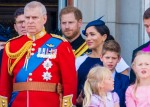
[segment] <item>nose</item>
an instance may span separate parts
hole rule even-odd
[[[69,23],[66,23],[65,26],[65,28],[69,28]]]
[[[87,41],[91,40],[91,36],[88,34],[86,34],[86,36],[85,40]]]
[[[30,23],[34,22],[32,21],[34,20],[30,17],[28,21]]]
[[[22,27],[25,27],[26,23],[25,25],[25,21],[22,22]]]

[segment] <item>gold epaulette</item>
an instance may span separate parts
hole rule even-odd
[[[7,41],[8,42],[12,40],[16,39],[23,36],[24,35],[19,35],[21,36],[17,36],[12,38]]]
[[[67,42],[67,40],[59,35],[53,34],[51,34],[53,38],[54,37],[60,39],[65,42]]]
[[[8,107],[8,98],[3,96],[0,96],[0,107]]]

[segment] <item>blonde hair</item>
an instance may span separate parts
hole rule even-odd
[[[89,72],[87,76],[87,80],[85,81],[84,88],[85,97],[83,101],[83,106],[85,107],[89,106],[91,99],[92,94],[96,94],[99,95],[98,89],[99,87],[98,88],[98,83],[102,83],[106,77],[112,74],[110,70],[108,68],[100,66],[101,65],[97,65],[93,67]]]
[[[138,56],[142,55],[149,56],[150,58],[150,52],[138,51],[132,63],[132,68],[136,76],[136,78],[134,86],[134,95],[136,98],[135,94],[136,96],[136,92],[138,85],[139,87],[140,80],[139,76],[137,74],[134,70],[134,68],[136,64],[136,60]],[[141,58],[141,60],[142,60],[142,59]]]

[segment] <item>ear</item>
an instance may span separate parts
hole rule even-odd
[[[17,24],[14,24],[14,28],[17,33],[18,31],[16,25]]]
[[[98,83],[98,88],[102,89],[104,86],[104,84],[102,83]]]
[[[107,38],[107,34],[104,34],[102,37],[103,42],[105,42]]]
[[[78,26],[80,26],[81,28],[82,24],[82,19],[79,19],[78,22]]]
[[[43,16],[44,24],[45,24],[47,20],[47,15],[45,15]]]
[[[118,64],[120,62],[121,58],[121,56],[118,56]]]
[[[100,58],[100,60],[103,61],[103,57],[101,53]]]

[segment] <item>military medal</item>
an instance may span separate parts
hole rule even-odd
[[[47,71],[42,73],[44,74],[42,75],[43,79],[44,80],[48,81],[49,79],[50,81],[52,76],[50,72]]]
[[[43,64],[42,64],[45,69],[48,70],[50,67],[51,69],[52,64],[53,65],[51,61],[48,59],[46,59]]]

